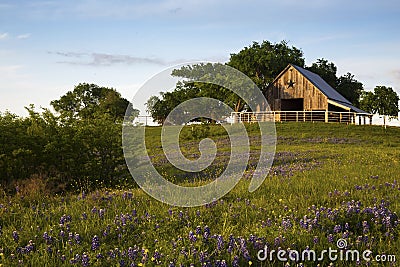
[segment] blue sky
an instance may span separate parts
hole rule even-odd
[[[139,87],[148,79],[171,65],[192,60],[227,61],[231,52],[235,53],[255,41],[268,40],[274,42],[285,40],[303,50],[307,65],[322,57],[334,62],[337,66],[339,76],[349,71],[364,84],[366,90],[371,90],[377,85],[392,86],[400,95],[400,2],[396,0],[335,1],[329,0],[310,0],[306,1],[290,0],[269,1],[253,0],[246,1],[226,0],[188,0],[131,1],[79,0],[40,1],[30,0],[0,0],[0,111],[8,110],[19,115],[27,115],[23,108],[31,103],[48,108],[50,100],[57,99],[81,81],[116,88],[126,99],[131,99]]]

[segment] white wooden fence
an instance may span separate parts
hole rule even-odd
[[[319,111],[268,111],[264,112],[231,112],[231,123],[249,122],[247,123],[256,122],[264,122],[268,121],[281,122],[327,122],[325,123],[331,122],[351,124],[367,124],[367,118],[368,120],[368,124],[372,124],[372,116],[373,115],[369,114],[350,112]]]

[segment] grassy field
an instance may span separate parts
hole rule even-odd
[[[225,197],[205,206],[194,208],[184,208],[172,207],[154,200],[139,189],[125,188],[119,191],[103,190],[92,192],[82,192],[78,195],[46,196],[36,193],[34,189],[11,196],[2,195],[0,199],[0,263],[4,266],[221,266],[318,266],[398,266],[400,259],[399,221],[400,205],[400,186],[398,181],[400,174],[400,128],[310,123],[277,123],[277,144],[275,161],[267,178],[261,187],[253,193],[248,192],[249,179],[245,178]],[[187,184],[202,184],[216,177],[223,169],[223,152],[228,150],[224,133],[219,126],[197,126],[193,129],[189,127],[181,134],[185,155],[196,157],[196,145],[199,139],[206,136],[211,137],[217,142],[220,162],[207,171],[188,176],[174,169],[166,162],[157,139],[160,128],[151,128],[148,132],[148,139],[152,141],[150,148],[153,162],[161,172],[167,173],[173,182]],[[347,250],[359,250],[360,261],[340,260],[340,253],[345,256],[346,250],[338,250],[337,240],[347,243]],[[276,251],[270,258],[270,250],[280,250],[291,251],[292,258],[297,258],[294,250],[300,252],[300,260],[279,261]],[[255,126],[248,125],[252,151],[260,150]],[[314,249],[317,253],[317,260],[301,260],[301,252]],[[339,259],[329,258],[328,254],[320,257],[321,252],[330,248],[337,250]],[[257,253],[268,246],[268,258],[264,261],[259,261]],[[365,261],[361,255],[364,250],[372,250],[371,262]],[[378,262],[375,257],[383,254],[386,262]],[[398,256],[396,263],[391,255]]]

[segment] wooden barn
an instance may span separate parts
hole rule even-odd
[[[290,64],[281,72],[269,86],[265,94],[271,109],[277,111],[336,111],[341,112],[350,111],[360,113],[367,113],[353,106],[351,102],[346,99],[334,89],[318,75],[312,72],[295,65]]]
[[[267,88],[264,93],[270,107],[271,111],[276,111],[275,120],[280,121],[311,121],[337,122],[350,123],[356,123],[356,117],[359,117],[359,124],[366,123],[366,118],[369,118],[371,123],[372,115],[356,107],[334,89],[318,75],[310,71],[295,65],[289,64],[274,80]]]
[[[269,85],[264,93],[270,107],[269,111],[263,111],[263,108],[259,108],[256,112],[244,112],[232,114],[235,121],[249,122],[273,120],[278,121],[309,121],[334,122],[358,124],[367,124],[366,119],[369,118],[369,123],[372,123],[372,115],[356,107],[333,88],[318,75],[310,71],[295,65],[289,64]]]

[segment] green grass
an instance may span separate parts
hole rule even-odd
[[[3,196],[0,200],[1,250],[0,263],[4,266],[69,266],[73,264],[83,266],[82,255],[88,255],[90,266],[149,266],[159,265],[170,266],[201,266],[201,258],[205,257],[207,266],[218,266],[223,259],[229,267],[237,261],[242,266],[284,266],[275,256],[273,261],[257,261],[257,253],[266,243],[270,249],[294,249],[301,251],[308,247],[319,252],[330,247],[336,249],[336,241],[344,236],[350,248],[361,251],[369,249],[375,254],[397,255],[400,246],[399,235],[400,187],[397,181],[400,175],[400,128],[313,123],[276,123],[277,141],[275,162],[267,178],[259,189],[252,193],[248,192],[249,178],[242,179],[236,187],[223,198],[205,206],[192,208],[171,207],[155,200],[136,188],[107,192],[103,190],[78,195],[56,196],[41,196],[33,192],[25,195]],[[150,127],[147,132],[148,147],[158,169],[168,174],[168,178],[184,185],[196,185],[208,182],[223,171],[225,159],[216,163],[213,170],[190,175],[181,172],[165,162],[159,140],[160,127]],[[212,126],[202,132],[199,125],[199,130],[186,127],[181,134],[183,153],[194,157],[198,154],[197,145],[201,137],[212,137],[217,143],[218,153],[229,151],[224,130],[219,126]],[[259,151],[257,126],[247,125],[252,151]],[[331,262],[327,256],[320,262],[305,261],[303,266],[328,266]],[[333,266],[355,266],[356,262],[334,261]],[[92,240],[95,235],[99,237],[100,247],[92,250]],[[35,244],[30,252],[25,249],[30,239]],[[206,226],[210,229],[210,237],[204,238]],[[62,222],[63,215],[70,216],[71,221]],[[13,231],[18,232],[19,240],[13,239]],[[43,236],[45,232],[53,238],[46,240]],[[289,261],[291,267],[301,264]],[[372,266],[385,265],[373,261]],[[79,234],[79,243],[75,239],[75,234]],[[196,236],[190,239],[190,231]],[[368,265],[362,259],[360,265]],[[363,226],[364,220],[369,228]]]

